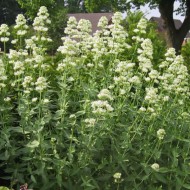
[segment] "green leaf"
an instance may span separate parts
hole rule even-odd
[[[9,190],[9,188],[2,186],[0,186],[0,190]]]
[[[157,180],[164,183],[165,184],[169,183],[168,182],[165,177],[161,174],[157,173],[155,173],[155,176]]]
[[[75,113],[75,116],[78,117],[85,114],[85,111],[83,110],[81,111],[79,111]]]
[[[183,187],[187,189],[190,189],[190,184],[183,184]]]
[[[12,127],[10,130],[15,132],[25,134],[29,134],[31,132],[27,131],[23,131],[23,128],[19,127]]]
[[[32,174],[31,177],[32,182],[37,183],[35,178]]]

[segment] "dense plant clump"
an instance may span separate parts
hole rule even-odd
[[[6,53],[6,45],[10,35],[8,25],[0,25],[0,39],[4,46],[4,52],[0,58],[0,137],[0,167],[3,172],[0,177],[11,181],[11,189],[27,183],[30,189],[40,190],[53,189],[84,190],[98,189],[102,190],[123,189],[153,190],[178,189],[190,189],[190,148],[189,79],[187,68],[181,55],[176,56],[175,50],[171,48],[165,51],[165,55],[158,57],[158,51],[154,51],[154,42],[148,37],[147,28],[147,20],[141,18],[133,31],[128,31],[121,25],[122,19],[122,13],[115,13],[112,19],[112,24],[108,25],[107,17],[102,17],[98,23],[99,29],[92,37],[90,22],[82,19],[77,23],[75,18],[71,17],[65,30],[66,36],[62,38],[64,44],[58,48],[57,57],[50,57],[47,53],[48,44],[53,42],[48,35],[49,15],[45,7],[41,7],[33,24],[35,34],[29,38],[25,38],[28,28],[24,15],[18,15],[15,27],[16,38],[11,41],[15,46]]]

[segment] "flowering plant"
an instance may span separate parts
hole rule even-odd
[[[155,45],[148,31],[149,23],[145,18],[138,19],[133,30],[127,25],[128,30],[122,25],[123,19],[121,13],[115,13],[109,26],[107,17],[102,17],[98,23],[99,29],[95,34],[91,35],[91,22],[84,20],[77,22],[74,17],[69,18],[62,44],[58,49],[56,56],[50,57],[47,53],[47,45],[52,42],[48,33],[48,26],[51,22],[46,7],[41,7],[38,14],[33,23],[35,34],[26,39],[27,26],[23,14],[17,17],[15,29],[19,38],[13,39],[15,49],[10,49],[0,57],[0,119],[0,133],[1,137],[0,144],[0,164],[7,178],[18,182],[17,187],[27,182],[29,188],[44,190],[50,189],[162,189],[189,188],[189,129],[190,118],[189,111],[189,99],[190,93],[188,72],[181,55],[176,56],[174,48],[163,51],[161,55],[155,52]],[[3,24],[0,28],[0,34],[3,38],[4,49],[6,49],[6,43],[9,39],[8,26]],[[134,16],[130,14],[128,20]]]

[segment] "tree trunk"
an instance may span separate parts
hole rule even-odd
[[[159,10],[160,12],[162,20],[163,18],[164,31],[166,40],[168,47],[172,47],[175,48],[177,54],[179,54],[184,40],[187,34],[190,29],[190,0],[186,0],[186,16],[180,28],[176,29],[173,17],[174,5],[175,0],[160,0],[159,6]]]

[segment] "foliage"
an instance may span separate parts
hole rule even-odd
[[[0,190],[10,190],[6,187],[0,186]]]
[[[21,8],[20,8],[18,3],[16,2],[18,1],[12,0],[5,1],[7,0],[3,1],[0,1],[0,24],[5,23],[9,24],[10,25],[14,23],[15,19],[16,15],[22,12]]]
[[[182,46],[181,53],[183,55],[185,62],[186,65],[188,69],[188,70],[190,74],[190,64],[189,66],[190,60],[190,41],[186,41],[188,42],[186,44]]]
[[[82,13],[86,12],[86,9],[84,4],[84,0],[71,0],[67,1],[65,6],[67,10],[68,13],[79,13],[84,12]]]
[[[50,18],[52,22],[50,26],[49,27],[49,33],[51,37],[54,42],[49,48],[51,53],[54,53],[60,44],[60,39],[63,34],[67,19],[67,8],[65,8],[64,2],[59,0],[33,0],[35,1],[27,0],[17,0],[22,9],[26,11],[26,15],[31,19],[34,19],[38,11],[41,6],[46,6],[49,10],[50,14]],[[79,7],[76,8],[79,9]]]
[[[56,0],[31,0],[33,1],[29,0],[15,0],[18,2],[22,9],[26,10],[26,12],[29,17],[30,18],[34,19],[38,11],[41,6],[45,6],[50,9],[50,10],[54,8]]]
[[[120,11],[126,11],[127,5],[126,1],[124,0],[115,0],[111,1],[107,0],[85,0],[84,3],[86,8],[88,12],[115,12],[119,10]]]
[[[52,41],[48,35],[49,16],[45,7],[41,7],[33,25],[34,35],[26,39],[28,29],[25,18],[20,15],[14,28],[17,35],[13,42],[15,48],[2,55],[0,61],[0,130],[0,168],[7,176],[0,176],[9,179],[12,183],[17,183],[17,189],[22,184],[27,183],[30,189],[40,190],[55,189],[81,190],[103,189],[107,190],[116,189],[160,190],[165,189],[189,189],[190,185],[189,160],[190,156],[189,145],[190,124],[189,105],[189,76],[182,56],[176,56],[173,48],[160,52],[154,50],[157,45],[161,48],[165,48],[155,37],[146,19],[130,15],[128,21],[137,20],[136,28],[132,25],[127,25],[128,31],[122,24],[122,13],[115,13],[112,19],[112,24],[108,25],[106,17],[101,18],[98,25],[101,29],[91,36],[91,24],[85,20],[80,20],[78,24],[75,18],[71,17],[65,30],[66,37],[62,37],[63,45],[58,48],[57,57],[48,57],[47,50],[48,44]],[[2,25],[0,29],[1,41],[5,49],[9,38],[7,25]],[[155,43],[149,38],[156,39]]]
[[[166,53],[167,47],[165,41],[162,36],[161,37],[157,31],[157,26],[156,24],[152,22],[148,22],[147,24],[146,31],[146,37],[150,39],[153,43],[153,62],[158,65],[163,58],[164,60],[164,54]],[[139,11],[136,11],[135,14],[131,12],[128,12],[126,18],[126,23],[123,24],[125,25],[127,32],[128,30],[128,36],[129,42],[131,38],[136,35],[136,27],[138,23],[143,16],[143,13]]]

